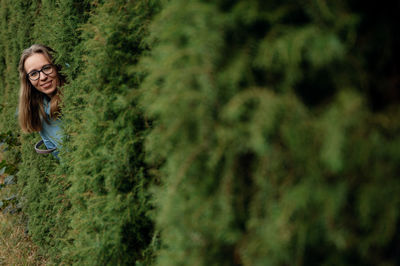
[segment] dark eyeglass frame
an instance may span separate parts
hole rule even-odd
[[[52,64],[47,64],[43,66],[42,67],[40,70],[34,70],[26,74],[27,78],[32,81],[35,81],[39,79],[40,77],[40,72],[41,72],[45,75],[47,76],[51,74],[51,72],[52,74],[55,66]],[[38,77],[35,79],[31,78],[31,76],[29,76],[33,73],[37,73],[36,72],[38,73]],[[50,65],[50,70],[52,70],[48,73],[45,73],[44,70],[45,68],[49,67]]]

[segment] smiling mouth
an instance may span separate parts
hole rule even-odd
[[[47,88],[51,87],[52,81],[49,81],[49,82],[42,84],[41,87],[46,88]]]

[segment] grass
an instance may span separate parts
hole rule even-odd
[[[25,233],[25,225],[21,222],[22,218],[22,214],[6,215],[0,213],[0,265],[46,265],[46,259],[39,255],[38,249],[32,242],[29,237]]]

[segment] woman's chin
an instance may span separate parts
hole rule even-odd
[[[55,87],[52,87],[48,88],[41,88],[41,90],[40,91],[50,97],[55,94],[56,89]]]

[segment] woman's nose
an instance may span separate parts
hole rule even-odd
[[[40,80],[46,80],[47,79],[47,75],[42,72],[38,73],[40,74]]]

